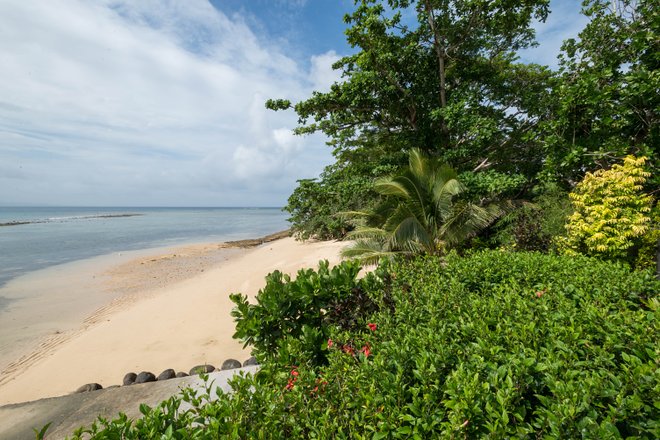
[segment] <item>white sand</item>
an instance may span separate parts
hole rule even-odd
[[[200,264],[199,260],[186,259],[186,252],[155,257],[138,259],[106,273],[125,294],[87,318],[76,331],[54,336],[45,341],[33,352],[0,374],[0,404],[14,403],[67,394],[86,383],[97,382],[105,387],[120,384],[126,372],[150,371],[157,375],[168,368],[186,372],[195,365],[209,363],[218,367],[229,357],[243,361],[251,355],[238,341],[233,340],[234,322],[229,313],[233,305],[229,299],[229,293],[240,292],[252,298],[265,283],[264,276],[275,270],[293,274],[302,267],[316,267],[319,260],[328,259],[333,265],[340,261],[339,252],[345,243],[331,242],[298,243],[290,237],[225,256],[221,261],[190,271],[190,261]],[[153,271],[149,266],[149,262],[166,261]],[[176,276],[177,268],[185,267],[186,276]]]

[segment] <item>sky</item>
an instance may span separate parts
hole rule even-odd
[[[298,179],[316,177],[333,159],[322,135],[299,137],[291,133],[298,120],[293,112],[272,112],[263,106],[268,98],[286,98],[295,102],[328,88],[340,75],[330,65],[352,51],[345,42],[343,16],[352,9],[352,0],[1,0],[0,5],[0,206],[284,206]],[[555,66],[562,40],[576,36],[587,20],[579,14],[580,0],[552,0],[553,12],[547,22],[534,24],[541,47],[521,53],[521,60]]]

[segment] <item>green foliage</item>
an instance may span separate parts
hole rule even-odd
[[[294,109],[299,117],[298,134],[321,132],[327,136],[336,158],[336,169],[351,169],[341,179],[323,178],[318,182],[303,181],[289,203],[293,224],[302,236],[341,237],[350,229],[345,222],[331,216],[334,212],[366,209],[373,206],[369,183],[381,175],[379,158],[386,157],[390,166],[404,167],[406,152],[415,147],[453,164],[460,173],[479,170],[536,183],[558,182],[565,187],[573,186],[585,172],[608,167],[627,154],[648,157],[652,185],[660,185],[660,126],[657,114],[660,107],[660,41],[658,34],[659,12],[655,0],[584,0],[583,11],[591,20],[577,38],[565,40],[558,73],[546,67],[516,63],[515,50],[535,45],[531,22],[547,18],[549,1],[541,0],[482,2],[475,0],[357,0],[355,11],[347,16],[347,40],[357,52],[341,59],[334,65],[342,74],[342,81],[296,104],[286,100],[270,100],[266,106],[274,110]],[[477,194],[488,175],[476,172],[478,182],[464,182]],[[330,209],[317,201],[328,197]],[[500,181],[497,186],[516,183]]]
[[[339,212],[358,209],[364,206],[365,202],[376,197],[371,189],[373,177],[357,172],[353,166],[345,167],[333,165],[326,168],[318,180],[314,179],[304,179],[298,181],[298,186],[289,198],[287,205],[284,209],[291,214],[290,220],[294,234],[303,239],[314,238],[325,240],[342,238],[352,229],[352,225],[344,219],[336,215]]]
[[[511,166],[514,161],[520,168],[529,169],[536,162],[524,159],[534,156],[532,139],[526,136],[537,121],[539,103],[549,94],[545,88],[550,73],[541,67],[515,64],[515,51],[534,44],[534,33],[530,25],[534,19],[544,20],[548,12],[548,0],[487,2],[471,0],[440,1],[436,0],[403,1],[397,0],[383,1],[359,0],[354,12],[346,16],[348,43],[357,50],[355,54],[340,59],[334,66],[342,71],[343,81],[333,85],[327,93],[316,92],[308,99],[293,105],[300,122],[297,133],[323,132],[330,138],[339,162],[348,161],[355,151],[372,148],[376,144],[389,154],[414,147],[435,152],[454,163],[465,163],[465,169],[484,161]],[[269,101],[269,107],[275,109],[289,108],[280,100]],[[417,20],[403,23],[402,16],[415,11]]]
[[[460,173],[458,177],[460,181],[465,187],[465,197],[469,200],[479,203],[514,198],[525,190],[528,180],[524,175],[513,173],[505,173],[492,170],[486,170],[475,172],[466,172]]]
[[[294,353],[307,353],[310,357],[305,360],[317,365],[326,363],[327,351],[324,346],[332,330],[336,328],[351,329],[366,315],[376,311],[376,304],[363,294],[366,287],[380,284],[378,276],[372,272],[358,281],[357,277],[361,267],[355,262],[344,262],[330,269],[327,261],[321,261],[317,271],[310,269],[300,270],[294,280],[277,270],[266,277],[266,286],[257,293],[255,304],[250,304],[245,296],[240,294],[231,294],[231,300],[237,305],[231,313],[236,321],[236,331],[234,338],[240,339],[246,346],[251,346],[253,354],[261,361],[278,359],[285,365]]]
[[[538,188],[534,191],[536,194],[530,203],[526,202],[508,213],[498,222],[494,239],[494,244],[515,251],[540,251],[545,252],[554,251],[556,237],[564,234],[566,218],[573,212],[570,203],[569,195],[553,184],[549,184]]]
[[[454,165],[459,172],[487,169],[512,176],[517,175],[532,178],[541,168],[543,162],[537,128],[547,112],[551,73],[546,67],[516,63],[515,51],[534,45],[533,20],[544,20],[548,12],[549,0],[511,0],[492,2],[477,0],[451,0],[385,1],[357,0],[354,12],[345,17],[347,41],[356,52],[339,60],[334,67],[342,72],[342,80],[326,91],[316,91],[307,99],[294,104],[285,99],[269,100],[265,105],[272,110],[294,109],[300,119],[296,134],[320,132],[326,135],[337,162],[317,181],[301,180],[286,209],[292,214],[293,229],[303,237],[339,238],[348,232],[347,224],[331,215],[336,212],[369,209],[375,195],[368,191],[372,181],[405,166],[408,151],[418,148]],[[328,205],[319,202],[328,199]]]
[[[659,184],[657,171],[660,166],[660,126],[659,122],[660,94],[660,38],[659,30],[660,12],[656,0],[589,0],[583,2],[583,13],[591,20],[576,38],[564,42],[559,78],[553,87],[554,94],[543,138],[547,158],[545,162],[546,175],[568,180],[577,180],[584,171],[608,167],[627,154],[650,157],[650,167],[656,175],[655,184]]]
[[[381,258],[398,254],[413,255],[421,253],[434,254],[443,254],[448,249],[461,243],[491,223],[502,211],[494,205],[483,207],[460,198],[465,190],[455,171],[435,158],[430,158],[419,150],[415,149],[410,151],[408,168],[396,176],[379,179],[373,189],[383,197],[383,201],[371,210],[367,211],[348,213],[365,218],[365,223],[349,235],[358,238],[356,242],[341,253],[346,257],[357,258],[364,262],[375,263]]]
[[[650,215],[653,198],[642,192],[643,186],[650,173],[644,170],[645,158],[636,158],[629,156],[624,159],[623,165],[617,164],[608,170],[600,170],[593,173],[588,173],[570,195],[575,212],[568,219],[565,237],[561,237],[559,243],[562,250],[567,253],[577,252],[612,260],[631,261],[631,252],[634,258],[635,247],[639,245],[640,239],[650,232],[651,220]]]
[[[262,402],[258,407],[262,418],[284,437],[319,438],[332,431],[339,438],[594,438],[656,438],[658,433],[657,385],[660,374],[656,364],[658,331],[657,295],[660,285],[648,274],[632,274],[624,267],[582,257],[570,258],[521,253],[484,252],[468,258],[451,257],[444,261],[429,257],[393,267],[392,309],[371,317],[378,329],[361,333],[341,332],[331,335],[330,364],[321,370],[299,367],[292,383],[293,371],[268,372],[274,390],[277,404]],[[244,396],[236,396],[242,403],[239,412],[254,413],[256,406]],[[242,434],[249,437],[261,431],[241,424]],[[368,356],[359,349],[369,347]]]
[[[648,272],[630,272],[625,266],[580,256],[571,257],[489,251],[461,258],[452,253],[446,258],[426,257],[393,265],[384,283],[365,289],[374,302],[381,304],[383,288],[389,289],[388,304],[351,330],[331,329],[327,344],[328,364],[320,367],[299,363],[266,362],[256,376],[233,380],[234,395],[218,394],[210,404],[210,389],[203,395],[183,394],[192,407],[182,412],[176,398],[153,410],[145,408],[145,419],[130,423],[121,418],[89,430],[93,438],[360,438],[575,438],[596,439],[625,438],[656,439],[660,434],[660,370],[657,364],[659,328],[660,283]],[[308,360],[310,352],[291,353]]]

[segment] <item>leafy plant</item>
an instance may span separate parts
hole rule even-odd
[[[374,184],[374,190],[385,198],[371,211],[354,212],[346,214],[364,218],[366,223],[348,235],[357,238],[356,242],[341,253],[346,257],[357,258],[364,262],[374,263],[383,257],[399,254],[412,255],[422,253],[433,255],[442,254],[463,241],[488,225],[501,214],[501,210],[495,205],[483,207],[459,198],[466,191],[454,170],[437,159],[428,157],[418,149],[412,149],[409,155],[409,166],[405,171],[393,177],[381,178]]]
[[[631,272],[626,266],[577,255],[572,257],[520,252],[483,251],[463,258],[451,252],[446,258],[427,257],[393,263],[382,283],[365,286],[366,293],[377,303],[385,288],[393,305],[373,312],[353,328],[330,327],[324,345],[328,363],[321,366],[305,363],[291,365],[291,359],[268,358],[257,375],[233,379],[233,394],[214,392],[210,386],[201,395],[188,391],[154,408],[143,408],[143,419],[131,421],[123,417],[78,432],[100,439],[328,438],[513,438],[656,439],[660,434],[658,347],[660,304],[660,283],[648,272]],[[301,344],[294,356],[305,360],[318,348]]]
[[[581,253],[608,259],[632,262],[630,254],[634,252],[642,237],[650,231],[651,221],[650,215],[653,198],[643,192],[643,186],[650,173],[644,170],[646,159],[627,156],[622,164],[617,164],[608,170],[600,170],[586,175],[582,182],[578,184],[573,192],[569,194],[575,211],[568,219],[566,226],[566,236],[561,238],[559,243],[565,253]]]
[[[554,184],[545,184],[536,189],[536,195],[531,202],[523,202],[520,206],[504,215],[497,224],[494,239],[495,244],[509,250],[520,251],[539,251],[543,252],[554,251],[556,238],[564,234],[566,219],[572,212],[569,195]]]
[[[231,312],[236,321],[236,332],[234,337],[241,340],[247,346],[251,346],[254,354],[259,360],[276,359],[290,360],[294,353],[304,353],[309,356],[304,359],[318,365],[326,363],[327,352],[325,344],[333,328],[351,329],[355,327],[364,316],[374,312],[377,308],[376,304],[364,294],[366,288],[378,285],[380,281],[377,274],[371,273],[360,279],[356,278],[361,268],[357,262],[344,262],[330,269],[328,261],[321,261],[317,271],[310,269],[299,270],[295,279],[278,271],[273,272],[266,277],[266,286],[257,293],[255,304],[250,304],[245,295],[233,294],[229,297],[237,305]]]

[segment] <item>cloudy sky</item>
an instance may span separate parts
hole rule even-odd
[[[292,112],[270,112],[263,107],[265,99],[283,97],[296,101],[309,96],[312,90],[324,90],[339,77],[330,64],[351,50],[344,42],[342,16],[352,8],[351,0],[109,0],[1,0],[0,5],[0,206],[28,205],[101,206],[283,206],[297,179],[315,177],[332,158],[322,136],[295,137],[290,133],[297,120]],[[536,26],[541,48],[521,54],[522,60],[554,65],[561,41],[576,34],[585,24],[577,0],[552,0],[553,13],[547,23]]]

